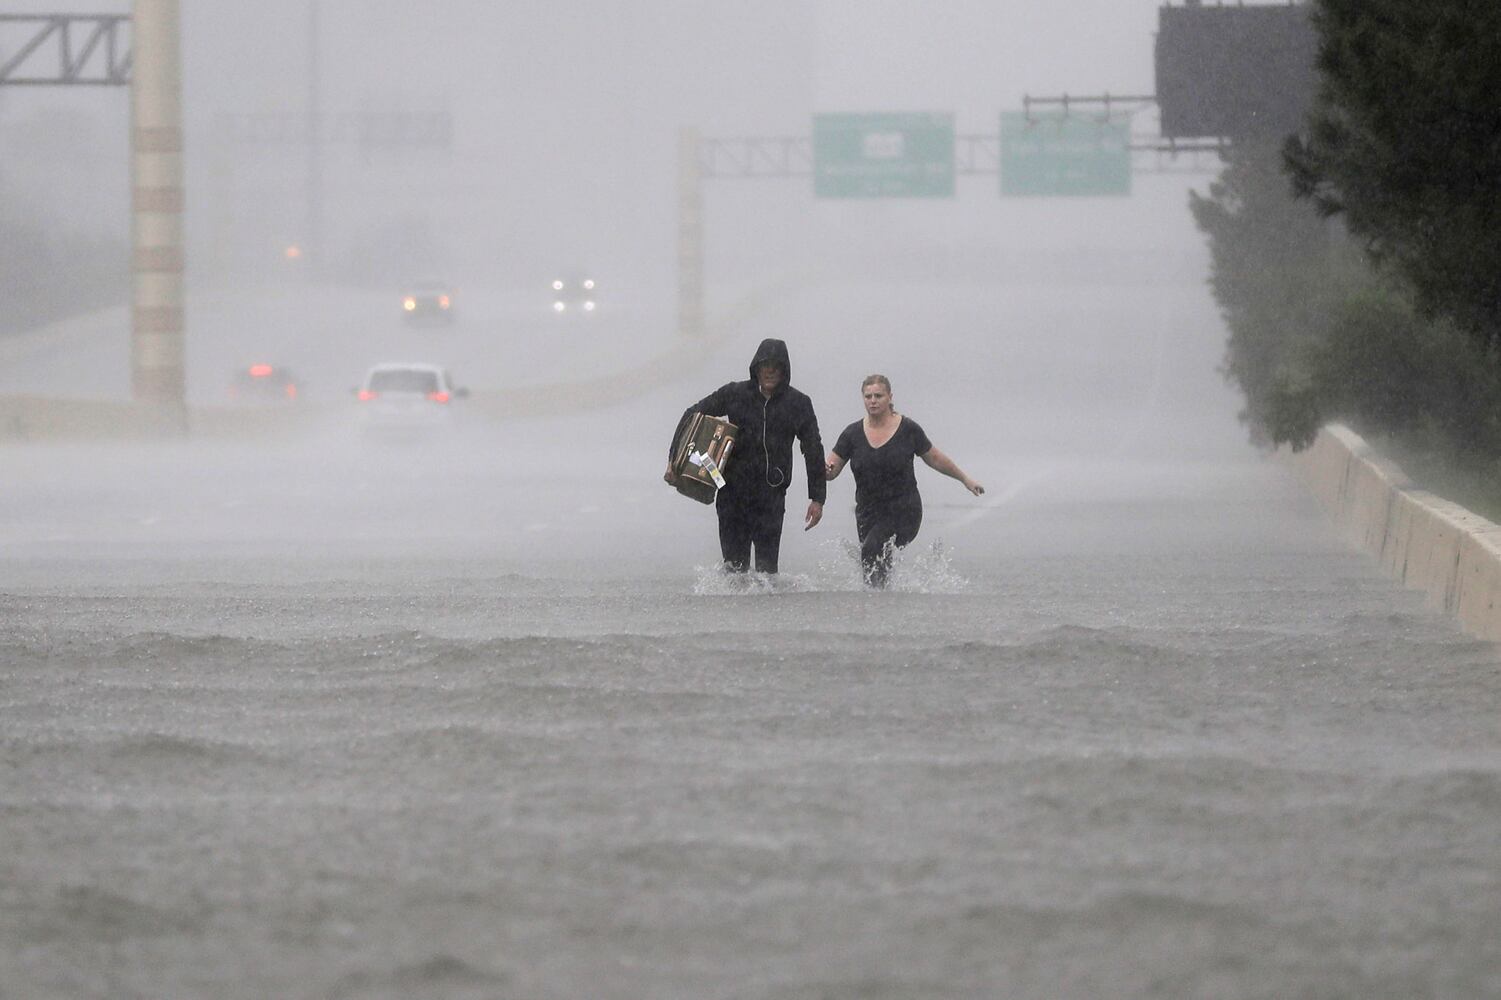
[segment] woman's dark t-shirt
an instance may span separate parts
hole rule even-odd
[[[872,448],[864,432],[863,421],[856,421],[843,430],[833,448],[834,453],[847,461],[852,468],[856,484],[856,502],[857,510],[880,504],[905,506],[921,504],[912,459],[927,453],[933,446],[920,426],[909,417],[903,416],[895,434],[880,448]]]

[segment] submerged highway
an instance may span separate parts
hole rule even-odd
[[[1501,801],[1500,658],[1342,546],[1291,469],[1247,446],[1215,367],[1223,335],[1201,285],[1074,283],[797,282],[729,316],[709,342],[684,345],[645,307],[592,326],[554,324],[528,300],[479,290],[452,329],[411,329],[370,293],[229,293],[197,300],[189,389],[195,406],[220,407],[222,382],[242,360],[277,360],[304,373],[307,412],[253,432],[152,442],[77,439],[0,443],[0,769],[0,996],[625,997],[1489,996],[1501,994]],[[896,404],[988,489],[982,500],[920,468],[927,517],[886,592],[865,591],[855,566],[851,483],[834,482],[823,524],[807,534],[789,517],[779,579],[720,575],[712,513],[660,483],[668,436],[682,408],[745,369],[763,336],[788,340],[795,384],[814,397],[826,445],[859,414],[859,381],[873,371],[890,376]],[[410,441],[368,437],[349,391],[365,366],[389,359],[438,361],[474,391],[445,435]],[[125,392],[109,321],[50,353],[45,338],[13,342],[0,392],[113,396]],[[507,396],[541,386],[553,405],[506,409]]]

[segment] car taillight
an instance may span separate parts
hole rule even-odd
[[[360,401],[370,401],[376,399],[378,395],[374,390],[363,389],[358,392],[357,396]]]
[[[450,399],[450,394],[443,391],[436,391],[428,393],[428,398],[433,401],[439,403],[448,403]]]
[[[287,383],[284,387],[285,394],[290,399],[296,399],[297,395],[297,387],[295,383]]]
[[[450,308],[450,298],[446,295],[439,296],[439,307],[445,310]]]
[[[414,297],[406,297],[403,301],[403,308],[407,311],[415,311],[417,303]]]
[[[251,377],[258,378],[269,376],[272,372],[272,366],[268,364],[256,364],[249,367],[248,372]]]

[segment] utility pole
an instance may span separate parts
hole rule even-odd
[[[310,276],[322,273],[327,257],[323,240],[322,149],[323,136],[321,108],[319,55],[320,46],[319,0],[309,0],[308,45],[308,86],[307,111],[308,117],[305,233],[303,241],[303,260]]]
[[[700,158],[700,134],[696,128],[683,127],[679,135],[678,194],[678,326],[680,334],[688,338],[696,338],[704,335],[703,228],[702,168]]]
[[[132,22],[131,115],[132,203],[132,384],[134,400],[155,408],[164,426],[186,430],[184,303],[184,239],[183,134],[181,112],[181,68],[178,0],[135,0]]]

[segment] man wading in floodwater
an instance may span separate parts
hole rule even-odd
[[[739,428],[734,453],[724,472],[726,483],[716,496],[720,544],[726,570],[744,573],[750,566],[753,547],[755,571],[771,574],[778,573],[778,557],[787,493],[791,478],[793,438],[797,437],[805,462],[810,501],[805,518],[805,531],[820,523],[826,493],[824,456],[817,422],[810,397],[791,387],[790,361],[785,341],[769,338],[761,342],[750,365],[750,379],[726,384],[685,410],[669,445],[669,465],[664,480],[673,485],[671,450],[694,412],[725,417]]]

